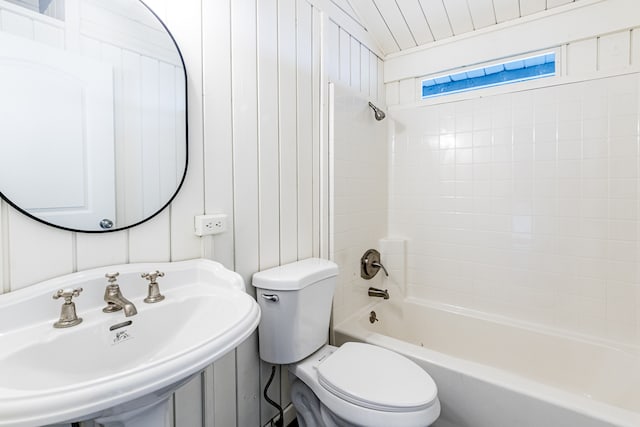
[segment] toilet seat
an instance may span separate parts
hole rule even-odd
[[[425,371],[412,361],[392,351],[372,345],[360,343],[346,343],[319,364],[317,370],[319,383],[327,390],[340,398],[356,405],[375,410],[393,412],[417,411],[431,406],[437,397],[437,388],[433,380]]]
[[[340,348],[326,345],[304,360],[289,366],[290,373],[306,384],[329,411],[340,419],[345,420],[347,425],[374,427],[425,427],[431,425],[440,415],[440,405],[435,384],[428,374],[411,361],[389,350],[367,344],[357,343],[346,343]],[[422,377],[427,386],[412,397],[401,392],[408,372],[412,372],[418,377]],[[375,384],[375,375],[386,371],[391,375],[396,372],[396,368],[400,371],[401,379],[386,379],[383,387],[381,378]],[[352,375],[351,372],[365,372],[358,365],[377,366],[378,371]],[[412,378],[409,382],[409,388],[417,387]],[[406,366],[413,366],[421,372],[414,371]],[[320,378],[320,369],[323,373],[322,385]],[[393,395],[400,392],[400,397]],[[355,384],[366,384],[359,387]],[[392,368],[390,360],[394,360]],[[376,363],[383,363],[382,367]]]

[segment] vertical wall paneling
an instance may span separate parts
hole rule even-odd
[[[321,224],[326,218],[321,214],[322,210],[321,181],[322,176],[320,167],[321,163],[321,143],[323,135],[323,126],[324,121],[321,120],[324,109],[323,105],[323,84],[326,80],[326,66],[323,61],[322,42],[322,24],[323,20],[321,12],[316,8],[312,8],[312,99],[312,135],[313,141],[312,148],[313,158],[312,175],[313,187],[312,209],[313,215],[313,245],[312,243],[313,256],[320,257],[322,253],[321,249],[323,238],[321,231]]]
[[[370,59],[370,51],[363,46],[360,51],[360,55],[361,55],[359,63],[360,65],[360,92],[366,95],[369,95],[370,87],[370,75],[369,77],[370,67],[369,63]]]
[[[351,83],[351,38],[349,34],[344,29],[340,28],[339,37],[339,48],[338,52],[339,64],[339,81],[348,87]]]
[[[187,68],[189,123],[189,171],[182,189],[173,202],[170,208],[171,218],[171,258],[175,261],[200,257],[201,241],[193,232],[193,227],[194,216],[202,213],[204,209],[203,164],[203,121],[202,98],[203,87],[201,11],[201,2],[197,0],[191,0],[178,3],[172,2],[166,2],[166,10],[168,15],[165,19],[165,23],[171,28],[185,61],[191,65]],[[190,19],[178,19],[185,16]]]
[[[313,124],[314,120],[313,109],[314,104],[313,91],[313,54],[312,33],[313,29],[312,20],[312,8],[305,0],[297,0],[296,34],[297,46],[297,120],[298,186],[297,190],[298,206],[298,254],[297,259],[304,259],[313,256],[313,219],[314,215],[313,202],[313,166],[314,162],[313,147]]]
[[[171,109],[162,109],[158,115],[159,131],[157,146],[159,162],[159,181],[155,184],[158,188],[159,194],[159,202],[157,206],[172,195],[182,176],[184,163],[176,160],[176,153],[175,142],[177,136],[184,135],[184,129]],[[179,105],[176,97],[180,92],[176,90],[177,82],[177,76],[182,74],[181,70],[170,64],[159,61],[158,66],[158,89],[159,106],[166,105],[172,107]]]
[[[126,50],[122,54],[122,92],[116,95],[122,100],[124,106],[122,119],[119,115],[114,116],[117,124],[122,120],[122,131],[124,144],[120,144],[123,148],[116,151],[117,159],[126,165],[124,169],[122,184],[118,180],[117,185],[122,185],[122,190],[118,194],[118,203],[127,209],[118,213],[126,218],[141,218],[143,214],[143,205],[137,202],[142,197],[143,187],[142,167],[143,159],[141,147],[142,127],[141,115],[138,113],[143,103],[142,98],[142,91],[140,75],[140,55]],[[121,135],[118,130],[116,136]]]
[[[115,70],[123,70],[122,50],[115,46],[108,44],[100,47],[97,40],[86,37],[83,37],[81,44],[81,50],[84,55],[88,55],[91,52],[100,53],[102,59],[112,64]],[[124,195],[127,191],[127,182],[122,173],[115,173],[116,197],[116,225],[121,221],[126,221],[126,212],[124,199]],[[124,126],[126,122],[126,115],[123,108],[118,108],[114,110],[114,137],[116,141],[121,141],[125,139]],[[123,72],[113,72],[113,81],[114,89],[113,93],[115,105],[125,105],[124,102],[126,96],[123,86]],[[115,161],[117,165],[126,165],[128,161],[126,157],[126,144],[115,144]]]
[[[377,77],[376,81],[377,83],[377,94],[375,98],[380,104],[384,106],[385,102],[385,96],[384,83],[382,77],[384,73],[383,68],[384,70],[384,64],[382,59],[376,57],[376,61],[377,71],[376,75]]]
[[[128,230],[129,239],[128,246],[128,262],[134,263],[138,262],[171,261],[171,238],[170,231],[171,215],[168,209],[159,214],[149,221]]]
[[[277,409],[268,403],[263,396],[263,392],[271,374],[272,369],[274,365],[261,361],[260,362],[260,426],[264,426],[267,422],[278,414]],[[280,402],[281,398],[280,396],[281,384],[281,366],[275,366],[275,372],[274,377],[270,385],[268,393],[269,397],[276,402]],[[286,370],[286,365],[283,370]]]
[[[249,285],[253,273],[259,269],[259,221],[257,215],[259,210],[257,124],[257,52],[256,3],[249,0],[231,1],[231,41],[232,103],[234,194],[235,269]],[[260,393],[257,333],[255,333],[236,349],[237,376],[237,425],[242,426],[252,426],[260,424]],[[252,288],[247,286],[248,292],[253,293]]]
[[[128,231],[120,231],[102,235],[98,234],[77,233],[76,238],[77,255],[76,256],[76,267],[78,271],[107,265],[122,264],[128,261]]]
[[[234,230],[233,163],[232,126],[232,108],[231,41],[230,0],[212,2],[202,2],[203,38],[203,62],[205,79],[204,84],[204,162],[206,166],[204,173],[205,197],[205,213],[221,212],[227,214],[228,230]],[[234,233],[230,231],[213,237],[214,259],[229,268],[233,270],[235,261],[234,252]]]
[[[370,65],[369,74],[369,83],[370,81],[369,95],[371,99],[377,99],[379,94],[378,89],[379,84],[378,81],[382,81],[382,74],[378,75],[378,58],[375,54],[371,52],[370,55],[369,67]]]
[[[258,336],[257,331],[236,348],[236,410],[237,426],[248,426],[261,425],[261,407],[262,391],[260,381],[261,375],[258,345]]]
[[[361,61],[361,53],[360,55],[361,46],[359,42],[355,39],[351,37],[350,50],[350,86],[359,91],[360,86],[361,72],[360,59]]]
[[[186,384],[179,388],[174,394],[174,427],[191,426],[203,426],[203,421],[202,417],[203,411],[203,401],[201,397],[202,391],[202,375],[197,375]]]
[[[340,30],[337,24],[332,21],[328,20],[323,27],[325,36],[323,52],[327,55],[323,57],[326,59],[328,79],[335,82],[340,80],[340,64],[339,57],[335,53],[340,51]]]
[[[400,8],[404,19],[417,45],[425,44],[433,41],[433,35],[424,14],[419,2],[414,0],[397,0],[396,2]]]
[[[297,260],[298,226],[297,176],[298,172],[297,161],[297,78],[296,69],[297,63],[296,36],[296,0],[279,0],[278,5],[278,59],[279,97],[280,161],[280,262],[283,264]]]
[[[141,116],[142,144],[142,161],[140,165],[143,187],[142,195],[143,205],[143,215],[146,216],[153,214],[153,207],[156,206],[160,198],[160,189],[158,185],[156,177],[160,175],[160,167],[159,150],[156,149],[160,135],[160,116],[154,112],[151,115],[149,108],[143,108]],[[160,84],[158,72],[158,60],[142,56],[140,67],[141,77],[141,97],[143,106],[159,105],[159,96],[158,89]]]
[[[72,233],[41,224],[25,216],[12,208],[9,208],[7,218],[10,229],[9,233],[9,255],[10,261],[9,266],[11,290],[15,290],[43,280],[70,273],[72,272],[74,263],[73,254],[73,242]]]
[[[257,215],[258,209],[258,187],[257,112],[256,24],[256,11],[254,3],[248,0],[231,2],[231,49],[234,53],[231,58],[232,76],[232,105],[234,185],[235,246],[236,258],[235,270],[242,275],[246,283],[250,283],[251,275],[259,268],[258,241],[259,236]]]
[[[355,34],[369,36],[361,27],[353,33],[337,25],[325,8],[335,14],[339,11],[333,4],[300,0],[251,0],[189,1],[148,0],[147,4],[164,20],[179,44],[187,67],[189,106],[189,169],[182,190],[170,207],[146,223],[125,231],[98,235],[72,233],[44,226],[27,218],[0,201],[0,292],[8,292],[51,277],[105,265],[132,262],[159,262],[200,257],[211,258],[240,273],[251,291],[250,280],[254,271],[311,256],[329,257],[328,102],[328,81],[340,81],[374,100],[383,95],[381,62]],[[83,9],[79,0],[67,0],[65,24],[46,17],[29,24],[19,17],[11,23],[2,8],[0,25],[32,38],[109,63],[114,69],[114,100],[131,107],[114,115],[115,138],[127,140],[115,157],[131,166],[116,186],[125,189],[121,206],[147,192],[129,183],[146,176],[144,142],[184,132],[187,123],[161,116],[144,116],[135,112],[141,105],[185,98],[178,85],[181,77],[170,64],[149,58],[146,53],[103,42],[97,34],[82,26]],[[171,414],[174,427],[209,426],[239,427],[261,425],[276,412],[260,400],[270,366],[260,369],[257,332],[237,349],[223,357],[175,394]],[[193,217],[203,213],[228,213],[229,232],[204,239],[193,235]],[[279,367],[270,395],[286,407],[290,402],[287,370]],[[175,164],[161,166],[167,171],[152,197],[156,199],[164,186],[182,177]],[[121,218],[140,213],[122,210],[116,214]],[[166,150],[160,149],[156,156],[166,158]]]
[[[236,356],[235,352],[231,352],[214,363],[213,371],[213,394],[215,398],[214,403],[214,421],[213,426],[217,427],[234,426],[241,427],[237,422],[236,398],[237,394],[236,385]],[[205,427],[212,427],[208,423]]]
[[[280,175],[279,113],[278,54],[278,2],[274,0],[261,0],[257,2],[258,54],[258,124],[259,166],[260,240],[260,271],[280,264],[280,206],[276,201],[280,200],[280,187],[279,183]]]

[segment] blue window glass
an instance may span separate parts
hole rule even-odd
[[[510,61],[500,64],[494,64],[490,66],[453,74],[440,76],[422,81],[422,98],[426,98],[483,88],[553,76],[556,74],[555,53],[548,53],[537,56]]]

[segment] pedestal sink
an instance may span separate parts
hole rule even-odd
[[[168,400],[172,392],[217,359],[235,348],[256,329],[260,316],[259,308],[254,299],[245,293],[245,286],[240,276],[215,262],[201,259],[179,262],[116,265],[72,274],[43,282],[30,287],[0,296],[0,427],[28,427],[94,419],[106,426],[134,427],[167,425]],[[122,311],[104,314],[105,273],[119,272],[118,281],[123,295],[137,307],[137,314],[127,318]],[[84,291],[74,299],[78,316],[84,320],[78,325],[66,328],[54,328],[53,324],[59,319],[63,300],[53,300],[52,295],[59,289],[73,289],[82,287]],[[156,303],[144,303],[148,286],[140,274],[156,270],[166,273],[158,281],[164,300]]]

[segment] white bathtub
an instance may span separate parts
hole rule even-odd
[[[347,341],[362,341],[385,347],[406,355],[425,369],[436,381],[443,414],[435,426],[444,427],[640,427],[640,351],[636,348],[620,348],[522,324],[508,323],[502,319],[408,298],[403,302],[383,301],[335,326],[335,342],[339,345]],[[379,320],[373,324],[368,321],[371,309],[375,311]]]

